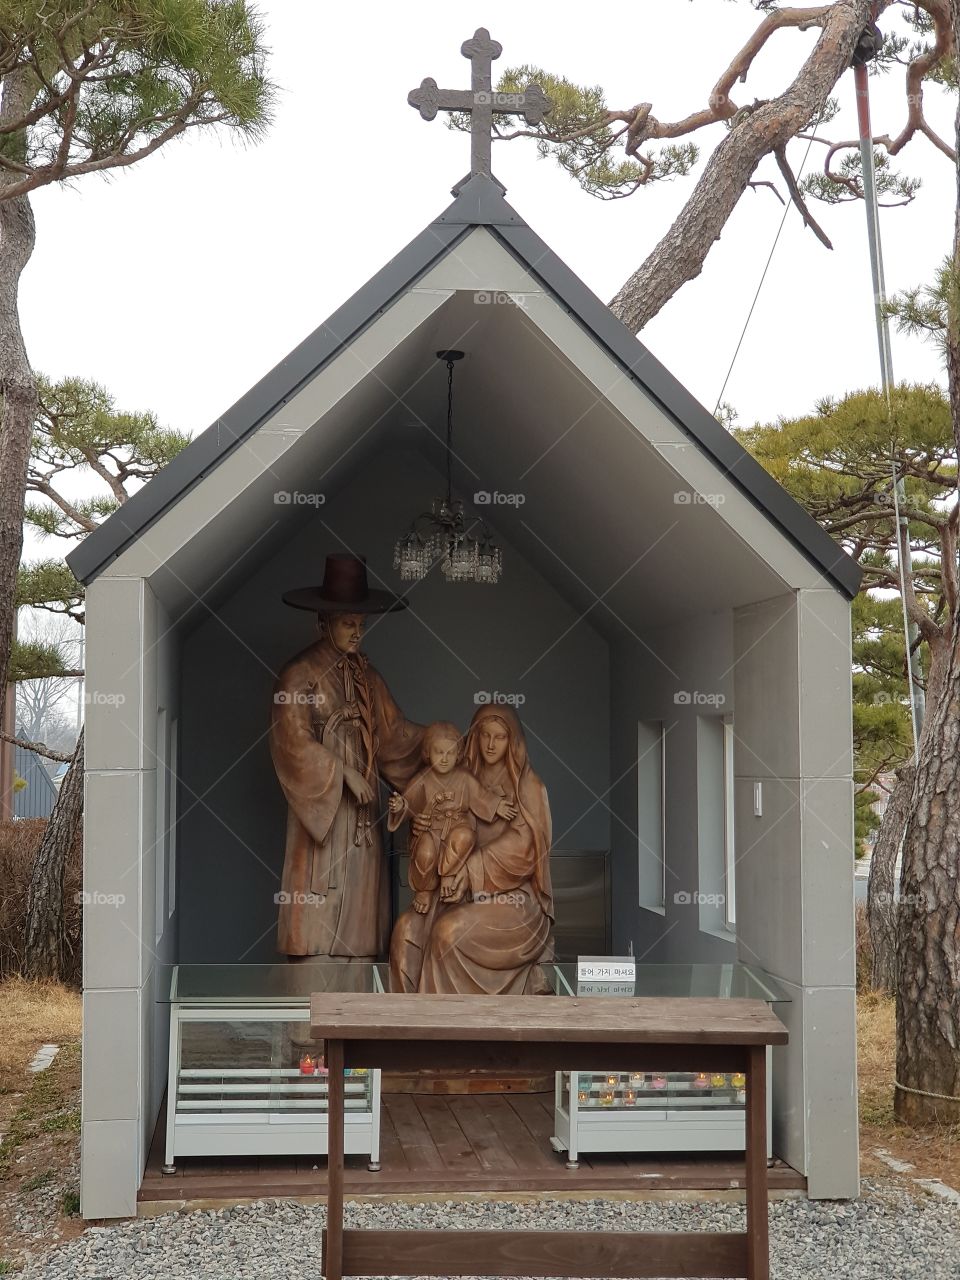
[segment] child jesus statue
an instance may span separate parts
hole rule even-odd
[[[412,780],[402,794],[396,792],[388,798],[388,830],[396,830],[404,820],[420,814],[429,819],[429,826],[411,840],[409,881],[414,892],[413,909],[421,915],[428,912],[442,881],[446,882],[460,870],[475,847],[477,819],[492,823],[496,816],[512,822],[518,812],[515,804],[483,786],[462,764],[463,739],[456,726],[448,722],[435,722],[426,728],[422,741],[422,757],[426,765]]]

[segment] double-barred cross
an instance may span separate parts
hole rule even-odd
[[[539,84],[530,84],[522,93],[493,93],[491,79],[491,62],[502,54],[502,46],[491,38],[487,28],[478,28],[473,37],[462,44],[460,53],[471,61],[471,90],[441,90],[433,78],[425,78],[419,87],[410,91],[407,102],[418,109],[423,120],[433,120],[440,110],[470,113],[471,145],[471,174],[491,175],[491,137],[494,114],[521,114],[529,126],[540,124],[553,105]]]

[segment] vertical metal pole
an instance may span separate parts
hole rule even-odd
[[[867,66],[858,64],[854,69],[866,214],[882,384],[887,402],[888,416],[892,421],[892,389],[894,385],[889,323],[884,311],[886,300],[869,101],[869,80]],[[894,499],[899,561],[902,588],[901,597],[910,697],[910,705],[915,761],[925,710],[925,702],[917,647],[918,627],[908,617],[906,607],[906,584],[912,581],[912,557],[909,539],[909,521],[900,511],[906,496],[903,481],[893,457],[891,444],[891,463],[894,479]]]

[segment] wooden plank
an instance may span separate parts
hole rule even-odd
[[[404,1148],[395,1129],[391,1112],[385,1104],[385,1100],[381,1094],[380,1125],[380,1158],[381,1168],[387,1168],[394,1172],[399,1171],[407,1171],[409,1167]],[[371,1174],[373,1178],[379,1175]]]
[[[471,1145],[481,1169],[495,1172],[503,1176],[510,1176],[518,1167],[514,1154],[489,1119],[488,1111],[490,1107],[503,1107],[503,1101],[494,1095],[459,1096],[449,1104]]]
[[[259,1173],[273,1178],[289,1176],[296,1173],[298,1166],[296,1157],[287,1155],[281,1156],[259,1156],[257,1160]]]
[[[430,1040],[419,1042],[404,1039],[346,1040],[345,1059],[348,1067],[360,1064],[389,1071],[413,1071],[426,1064],[441,1065],[444,1070],[458,1071],[477,1066],[494,1070],[516,1070],[539,1074],[552,1072],[557,1069],[627,1071],[635,1069],[638,1055],[636,1043],[605,1041],[598,1058],[598,1044],[498,1041],[490,1031],[485,1041]],[[646,1045],[643,1050],[643,1066],[649,1071],[746,1071],[748,1047],[734,1044],[718,1044]]]
[[[419,1172],[425,1170],[442,1170],[444,1166],[441,1158],[411,1095],[397,1095],[382,1099],[382,1106],[389,1114],[399,1141],[403,1149],[411,1172]]]
[[[576,1277],[744,1277],[748,1248],[745,1233],[683,1232],[653,1233],[621,1232],[520,1231],[347,1230],[343,1236],[344,1276],[440,1276],[474,1275],[479,1267],[489,1276]]]
[[[766,1147],[766,1053],[761,1047],[753,1047],[750,1051],[750,1063],[747,1074],[746,1130],[746,1220],[748,1246],[747,1280],[768,1280],[769,1270],[767,1164]]]
[[[547,1143],[543,1143],[534,1137],[505,1100],[483,1099],[481,1106],[502,1142],[514,1153],[519,1170],[526,1172],[548,1171],[556,1177],[558,1168],[563,1169],[563,1162]],[[504,1178],[502,1185],[506,1188],[509,1180]]]
[[[311,1025],[315,1037],[333,1034],[346,1040],[541,1041],[557,1044],[617,1042],[651,1044],[781,1044],[787,1041],[787,1030],[764,1001],[756,999],[687,998],[562,998],[518,996],[316,993],[311,998]]]
[[[345,1172],[345,1194],[403,1196],[415,1193],[455,1193],[514,1192],[534,1195],[573,1190],[594,1195],[612,1192],[711,1191],[743,1187],[744,1181],[743,1165],[727,1161],[696,1164],[658,1160],[644,1164],[610,1165],[602,1156],[590,1156],[592,1168],[582,1156],[579,1171],[567,1171],[561,1158],[553,1157],[553,1166],[533,1169],[497,1165],[486,1171],[473,1174],[440,1170],[415,1172],[385,1166],[380,1173],[370,1173],[360,1157]],[[225,1169],[222,1179],[191,1180],[187,1160],[185,1178],[171,1177],[143,1183],[137,1198],[143,1203],[207,1199],[228,1201],[269,1197],[326,1196],[326,1171],[273,1176],[235,1176]],[[803,1176],[786,1166],[772,1169],[767,1183],[771,1191],[804,1191],[807,1185]]]
[[[554,1131],[554,1121],[553,1112],[544,1110],[537,1095],[512,1095],[504,1098],[505,1105],[511,1109],[525,1125],[533,1137],[548,1147]]]
[[[439,1097],[414,1095],[414,1102],[446,1168],[452,1170],[476,1171],[480,1167],[475,1154],[461,1127],[446,1101]]]
[[[328,1039],[326,1046],[326,1058],[329,1071],[327,1189],[327,1227],[323,1237],[323,1273],[327,1280],[342,1280],[343,1194],[344,1164],[344,1079],[343,1042],[337,1039]]]

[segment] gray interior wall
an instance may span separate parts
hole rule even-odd
[[[338,493],[324,494],[297,535],[227,600],[206,615],[184,641],[182,655],[179,857],[179,955],[183,962],[271,961],[275,956],[276,903],[284,840],[285,808],[269,757],[267,734],[272,682],[281,665],[315,638],[313,616],[281,604],[283,590],[321,580],[326,553],[344,550],[367,555],[371,585],[402,586],[392,564],[393,541],[444,486],[442,479],[418,454],[382,455]],[[447,584],[436,575],[412,588],[410,610],[377,618],[369,626],[365,649],[407,716],[415,720],[452,719],[465,730],[480,695],[520,695],[530,757],[551,795],[556,848],[609,849],[610,820],[603,798],[610,783],[609,662],[607,642],[507,544],[503,581],[496,587]],[[302,490],[323,493],[323,484],[305,477]]]
[[[698,791],[698,719],[733,712],[733,620],[731,611],[699,616],[690,622],[624,638],[611,644],[611,753],[616,780],[610,796],[613,892],[613,938],[618,954],[632,942],[635,954],[649,962],[705,962],[735,959],[735,939],[701,930],[696,895],[700,888],[698,827],[704,816]],[[666,885],[664,910],[660,912],[639,904],[640,861],[641,856],[638,840],[637,734],[638,721],[661,721],[665,727],[665,817]]]
[[[636,955],[657,963],[739,959],[773,974],[791,999],[776,1007],[790,1034],[789,1045],[775,1050],[773,1082],[774,1150],[807,1176],[810,1196],[848,1198],[858,1193],[852,862],[851,660],[849,607],[835,590],[807,589],[613,644],[611,654],[611,753],[617,781],[611,794],[613,862],[614,944],[619,953],[632,941]],[[620,762],[636,758],[637,721],[662,721],[667,725],[665,807],[667,886],[663,912],[638,905],[637,774]],[[729,941],[716,915],[673,897],[716,890],[717,882],[704,874],[703,859],[721,848],[722,792],[718,787],[723,714],[732,714],[734,734],[734,795],[737,925]]]

